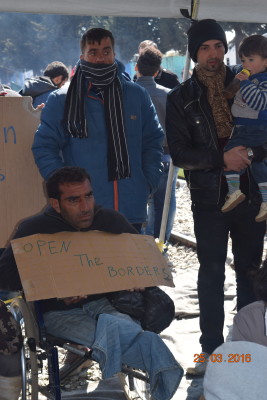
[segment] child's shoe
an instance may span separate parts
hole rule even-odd
[[[238,204],[245,200],[246,196],[239,190],[237,190],[230,195],[228,195],[226,201],[221,209],[222,212],[228,212],[235,208]]]
[[[267,219],[267,202],[262,202],[261,205],[259,212],[255,219],[256,222],[261,222]]]

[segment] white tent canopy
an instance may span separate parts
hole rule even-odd
[[[44,0],[0,0],[0,11],[7,12],[41,13],[78,15],[103,16],[117,16],[148,17],[177,18],[182,17],[180,9],[187,9],[191,15],[191,0]],[[200,4],[198,15],[198,19],[209,18],[213,18],[222,21],[253,22],[266,23],[266,15],[267,7],[266,0],[241,0],[237,1],[233,0],[199,0]]]

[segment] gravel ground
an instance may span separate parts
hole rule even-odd
[[[173,229],[174,232],[178,232],[189,236],[194,238],[193,220],[192,216],[191,207],[191,202],[189,189],[186,185],[184,180],[178,179],[177,184],[176,194],[177,208]],[[177,246],[170,246],[168,251],[170,259],[174,263],[178,262],[186,265],[186,254],[188,250],[188,247],[176,245]],[[264,258],[267,252],[267,235],[265,235],[264,248]],[[231,239],[229,239],[228,248],[228,256],[232,257],[231,250]],[[185,254],[183,253],[185,250]]]

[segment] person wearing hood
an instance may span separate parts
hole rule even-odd
[[[69,77],[68,69],[63,63],[58,61],[54,61],[45,68],[43,76],[38,76],[30,78],[25,81],[24,86],[19,92],[20,95],[25,96],[29,96],[33,98],[33,105],[35,108],[39,105],[46,102],[48,97],[50,93],[59,88],[63,86],[67,81]]]
[[[42,119],[34,138],[34,142],[32,148],[35,160],[42,176],[46,179],[57,169],[67,165],[73,165],[85,168],[91,175],[96,201],[104,207],[114,209],[122,213],[137,230],[141,231],[142,224],[146,219],[146,209],[148,196],[157,189],[162,171],[162,145],[164,136],[153,105],[149,96],[145,89],[125,78],[123,65],[115,59],[114,44],[114,38],[110,31],[100,28],[93,28],[84,33],[81,40],[81,56],[70,84],[68,88],[64,87],[50,95],[42,114]]]

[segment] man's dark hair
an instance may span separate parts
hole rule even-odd
[[[140,55],[137,61],[137,65],[139,73],[144,76],[154,76],[155,73],[160,69],[162,58],[162,53],[157,49],[152,47],[148,47],[144,49],[144,50]]]
[[[240,58],[242,58],[242,56],[248,57],[252,55],[258,55],[262,57],[263,58],[267,58],[267,38],[261,35],[251,35],[251,36],[244,38],[241,42],[239,46],[238,53]]]
[[[75,183],[79,182],[81,183],[88,179],[91,183],[91,178],[85,169],[80,167],[71,166],[67,166],[57,170],[51,175],[46,182],[46,191],[49,198],[53,198],[59,200],[61,195],[60,186],[66,183]]]
[[[88,30],[82,35],[82,37],[80,43],[81,52],[83,55],[85,48],[86,44],[92,44],[96,42],[100,45],[101,41],[105,38],[110,38],[112,45],[112,46],[114,50],[114,45],[115,43],[114,38],[111,32],[108,30],[101,28],[93,28]]]
[[[69,78],[69,73],[68,69],[62,62],[58,61],[51,62],[53,63],[48,64],[44,71],[44,76],[48,76],[51,79],[53,79],[61,75],[62,75],[64,80]]]
[[[261,268],[257,271],[254,277],[254,283],[253,281],[254,287],[254,291],[256,296],[258,300],[261,300],[267,303],[267,258],[266,258],[263,263]]]

